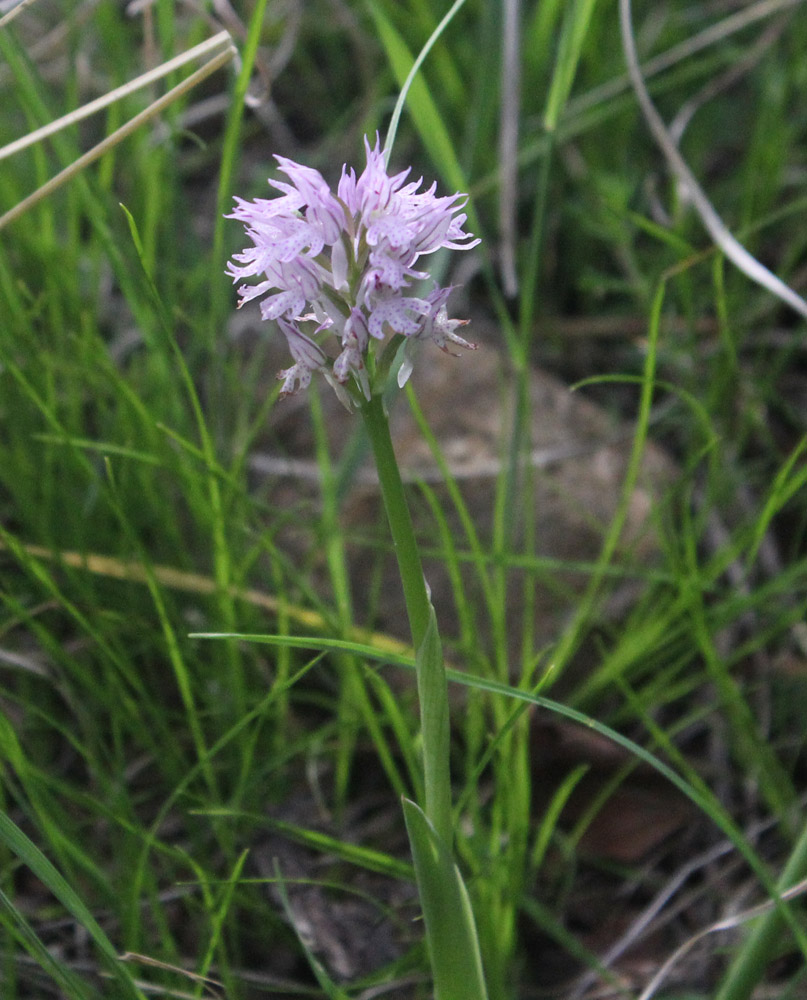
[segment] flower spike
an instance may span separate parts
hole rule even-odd
[[[377,134],[374,146],[365,138],[366,165],[360,176],[344,165],[335,195],[319,172],[281,156],[275,157],[286,179],[269,181],[280,196],[249,202],[237,197],[230,217],[242,222],[253,245],[233,256],[226,269],[235,282],[256,277],[258,283],[239,286],[239,306],[259,298],[262,319],[277,321],[288,342],[295,365],[280,372],[283,396],[305,389],[314,371],[321,371],[344,403],[372,397],[371,373],[376,369],[367,359],[377,342],[399,335],[407,339],[399,381],[402,385],[410,375],[416,346],[428,340],[447,352],[450,345],[474,348],[454,331],[468,321],[447,318],[446,303],[452,287],[437,288],[425,298],[412,293],[412,284],[428,277],[428,271],[415,266],[419,258],[443,248],[468,251],[481,242],[464,230],[466,195],[436,196],[436,184],[422,191],[422,180],[408,181],[409,169],[389,176]],[[310,336],[299,328],[305,323],[315,323]]]

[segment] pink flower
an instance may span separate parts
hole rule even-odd
[[[257,278],[257,283],[239,286],[240,305],[259,298],[262,318],[277,321],[288,341],[296,365],[280,373],[284,395],[309,385],[312,370],[321,370],[343,399],[370,397],[372,390],[366,362],[368,351],[380,349],[387,336],[407,339],[412,347],[430,339],[445,351],[447,342],[472,347],[453,331],[465,321],[448,319],[445,304],[451,288],[437,288],[424,298],[410,292],[412,284],[429,276],[427,271],[415,266],[419,258],[442,248],[468,250],[481,242],[465,231],[464,194],[436,197],[436,185],[421,191],[422,180],[407,183],[408,170],[389,176],[378,136],[374,148],[365,137],[366,165],[360,176],[344,166],[335,196],[319,172],[283,157],[275,157],[289,181],[269,182],[282,194],[274,199],[237,200],[231,217],[243,222],[253,245],[235,256],[226,269],[234,280]],[[401,385],[411,371],[413,352],[407,343]],[[335,357],[323,349],[335,335],[339,349]],[[317,324],[310,337],[299,325],[312,322]]]

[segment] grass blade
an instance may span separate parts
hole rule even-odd
[[[5,813],[0,812],[0,840],[31,870],[87,932],[103,956],[122,992],[119,996],[135,1000],[146,1000],[119,959],[116,950],[83,901],[47,858]]]

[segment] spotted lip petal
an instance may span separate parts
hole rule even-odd
[[[280,391],[280,395],[285,397],[307,388],[311,380],[311,371],[301,364],[296,364],[287,369],[280,370],[277,375],[277,380],[282,380],[283,384]]]
[[[436,183],[423,190],[423,178],[409,182],[410,169],[389,176],[378,134],[373,145],[365,138],[366,165],[360,176],[344,165],[335,195],[319,171],[277,155],[278,168],[287,180],[270,180],[278,197],[248,201],[237,197],[230,217],[242,222],[252,246],[233,256],[226,269],[233,281],[258,280],[238,287],[239,305],[258,299],[263,319],[276,321],[287,339],[295,364],[280,373],[283,395],[299,391],[309,384],[313,371],[321,371],[346,405],[352,403],[355,386],[369,399],[371,394],[367,357],[374,341],[382,341],[391,333],[408,338],[402,371],[404,382],[411,370],[416,346],[429,340],[444,351],[451,345],[474,348],[454,331],[467,321],[448,318],[446,303],[452,287],[436,288],[424,299],[406,291],[429,274],[415,267],[418,258],[442,248],[468,250],[480,242],[464,230],[466,195],[436,196]],[[303,332],[299,324],[315,323],[313,337]],[[332,354],[322,348],[333,344]]]
[[[374,304],[371,310],[368,325],[371,335],[377,339],[383,339],[384,333],[384,326],[387,325],[397,333],[407,336],[416,336],[422,324],[408,314],[412,312],[420,316],[427,315],[429,310],[428,303],[421,299],[396,295],[386,295],[374,298]]]

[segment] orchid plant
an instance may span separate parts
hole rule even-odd
[[[449,762],[450,742],[447,688],[440,639],[391,437],[384,398],[394,370],[402,388],[412,372],[416,354],[429,341],[444,351],[475,348],[455,331],[468,321],[448,317],[447,302],[453,288],[436,285],[426,295],[416,295],[412,285],[430,278],[419,260],[440,249],[469,250],[480,242],[465,231],[464,194],[437,197],[435,184],[422,191],[422,180],[407,182],[409,170],[390,176],[378,136],[373,146],[365,137],[366,167],[360,175],[344,166],[335,194],[319,172],[283,157],[275,157],[288,181],[269,181],[281,194],[273,199],[237,200],[231,217],[243,223],[253,246],[234,256],[227,269],[233,280],[257,279],[257,283],[239,286],[240,306],[259,298],[262,319],[275,322],[287,341],[294,364],[279,373],[283,396],[306,389],[314,373],[321,373],[347,408],[360,410],[371,443],[398,563],[416,657],[423,751],[423,803],[403,802],[426,930],[437,1000],[483,1000],[487,996],[474,920],[467,892],[452,854],[453,826]]]

